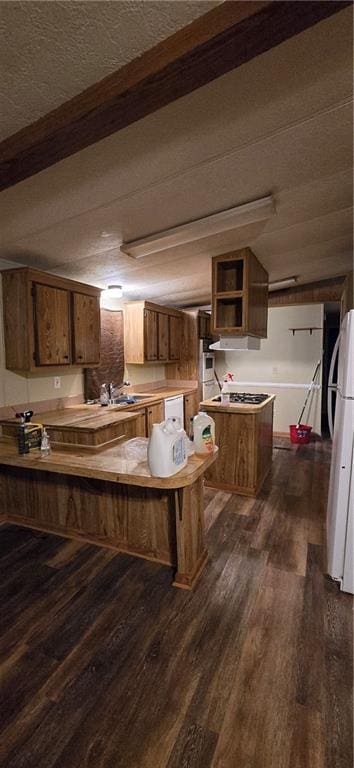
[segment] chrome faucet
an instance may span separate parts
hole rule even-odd
[[[126,386],[130,386],[130,382],[128,381],[123,381],[122,385],[117,386],[113,384],[113,382],[109,383],[108,388],[109,398],[110,402],[121,393],[122,389]]]

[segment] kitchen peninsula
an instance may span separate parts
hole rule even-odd
[[[203,500],[203,474],[216,458],[217,452],[205,458],[194,456],[189,458],[187,466],[171,478],[161,479],[151,476],[146,462],[138,462],[127,453],[127,442],[92,453],[82,446],[73,446],[69,449],[52,451],[50,455],[42,458],[37,451],[22,456],[18,454],[17,446],[4,438],[0,443],[0,494],[2,501],[0,520],[16,523],[104,546],[171,566],[175,569],[174,586],[189,589],[194,587],[207,560],[207,552],[204,537]]]
[[[225,404],[212,399],[203,401],[201,407],[215,420],[215,441],[219,448],[218,459],[205,473],[205,484],[211,486],[231,492],[245,495],[254,496],[258,493],[271,467],[272,457],[273,411],[275,395],[270,395],[259,404],[235,403]]]

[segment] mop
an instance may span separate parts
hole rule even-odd
[[[301,424],[301,421],[306,408],[321,364],[321,360],[319,360],[316,365],[312,379],[309,387],[307,393],[303,407],[300,416],[296,425],[290,425],[290,436],[291,442],[296,443],[304,444],[309,442],[310,438],[310,434],[312,430],[312,426]]]

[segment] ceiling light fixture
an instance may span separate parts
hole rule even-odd
[[[104,291],[105,295],[110,298],[121,298],[123,295],[123,290],[121,285],[109,285],[106,290],[107,291]]]
[[[276,281],[270,282],[268,288],[269,292],[270,292],[287,288],[297,283],[298,277],[296,276],[291,276],[293,277],[286,278]]]
[[[122,243],[120,250],[125,254],[135,258],[139,258],[213,235],[252,223],[270,218],[276,212],[273,197],[267,196],[254,201],[207,216],[203,218],[132,241]]]

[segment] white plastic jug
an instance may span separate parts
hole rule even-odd
[[[196,454],[205,455],[213,453],[215,445],[215,421],[206,413],[201,411],[193,418],[194,444]]]
[[[174,475],[179,471],[187,464],[186,435],[185,431],[181,428],[177,429],[172,419],[168,419],[160,424],[153,424],[147,452],[149,469],[153,477],[168,477]]]

